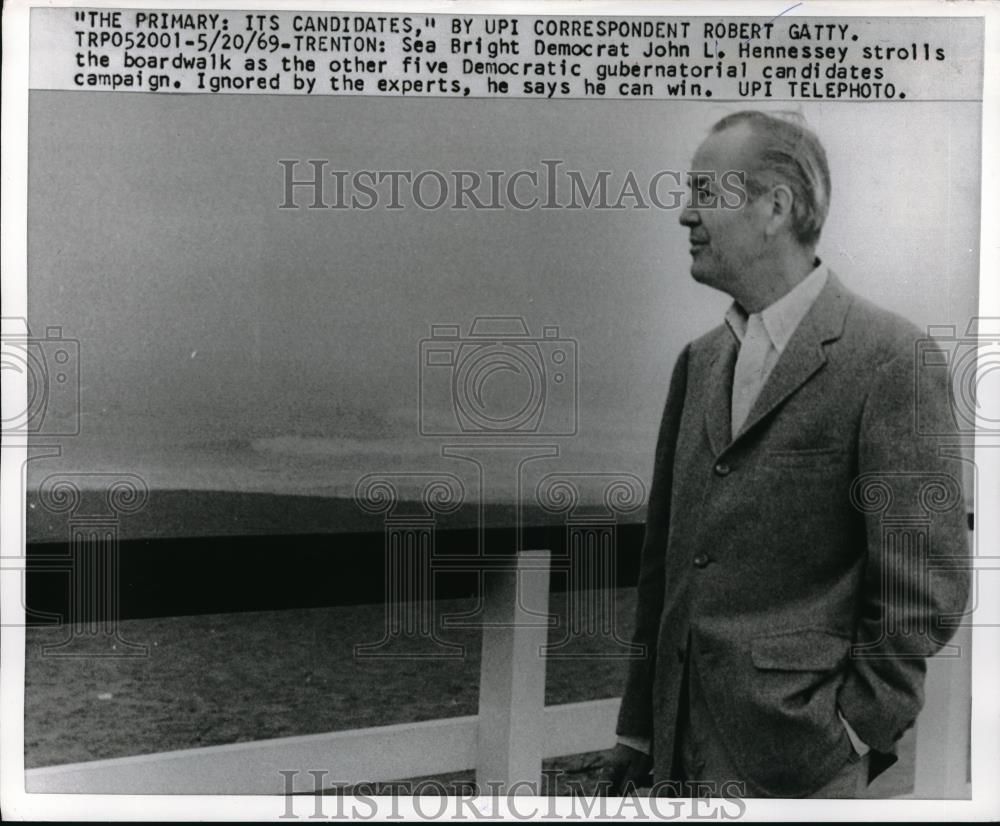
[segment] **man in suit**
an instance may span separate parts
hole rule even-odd
[[[692,277],[734,298],[723,323],[686,347],[675,365],[658,439],[638,588],[635,639],[647,654],[631,663],[607,774],[615,791],[651,782],[680,793],[791,797],[851,797],[861,795],[871,779],[894,761],[894,746],[921,710],[925,660],[949,639],[968,599],[967,528],[959,462],[939,455],[939,440],[916,432],[916,341],[922,336],[915,326],[851,293],[814,254],[830,201],[830,173],[820,140],[800,123],[758,112],[739,112],[717,123],[694,157],[690,200],[679,221],[689,232]],[[954,427],[947,384],[931,378],[921,386],[921,416],[937,434]],[[743,181],[742,197],[734,204],[732,181]]]

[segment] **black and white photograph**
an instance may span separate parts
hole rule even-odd
[[[992,820],[998,816],[997,499],[1000,492],[1000,248],[997,244],[1000,13],[996,2],[828,3],[114,2],[60,5],[20,0],[3,9],[2,563],[0,567],[0,807],[6,820],[111,820]]]

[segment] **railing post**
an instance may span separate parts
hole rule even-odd
[[[971,684],[971,628],[962,627],[951,641],[961,652],[959,656],[935,656],[929,660],[925,689],[925,705],[916,725],[915,765],[913,797],[920,799],[962,799],[968,797],[969,784]]]
[[[502,793],[539,794],[546,727],[544,723],[545,676],[544,648],[549,627],[548,602],[550,552],[546,551],[522,551],[517,554],[516,563],[502,569],[487,571],[484,577],[485,603],[483,626],[478,735],[477,783],[483,795],[495,790]]]

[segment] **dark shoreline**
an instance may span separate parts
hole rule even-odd
[[[112,611],[121,619],[380,603],[386,601],[386,533],[382,531],[327,534],[271,535],[124,540],[118,543],[118,605],[93,608],[87,618],[106,620]],[[434,600],[476,596],[480,588],[478,571],[508,563],[517,539],[513,528],[490,528],[482,532],[485,554],[475,556],[480,532],[470,528],[435,531],[433,551],[411,569],[411,575],[421,569],[433,584]],[[72,544],[64,541],[27,544],[27,604],[29,625],[47,625],[46,615],[73,621],[70,615]],[[524,548],[547,549],[552,553],[551,589],[556,592],[579,586],[578,571],[594,571],[593,562],[581,569],[581,553],[567,549],[567,528],[563,525],[524,527],[522,538]],[[627,587],[635,583],[644,526],[629,524],[615,528],[614,582],[592,582],[592,587]]]
[[[568,515],[530,503],[518,510],[514,504],[488,503],[481,508],[474,502],[463,502],[454,510],[430,509],[417,499],[401,498],[386,512],[364,510],[353,497],[183,489],[149,490],[144,502],[133,510],[117,513],[110,508],[105,490],[83,489],[70,511],[59,509],[61,504],[40,496],[38,489],[27,490],[26,532],[28,545],[67,541],[70,518],[111,517],[120,540],[184,539],[194,537],[331,535],[382,531],[387,519],[415,518],[419,520],[431,518],[438,530],[472,529],[481,524],[487,528],[500,528],[520,523],[533,526],[563,526]],[[573,510],[572,519],[607,513],[601,503],[583,503]],[[629,524],[644,523],[644,508],[617,516],[617,521]]]

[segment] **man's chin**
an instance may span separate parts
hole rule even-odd
[[[725,281],[719,278],[717,272],[704,267],[699,267],[697,262],[693,262],[690,271],[692,279],[697,283],[715,290],[718,290],[728,294],[728,290],[724,287]]]
[[[713,286],[713,280],[711,273],[707,271],[705,267],[699,265],[698,260],[693,260],[691,264],[690,271],[691,277],[698,283],[708,286]]]

